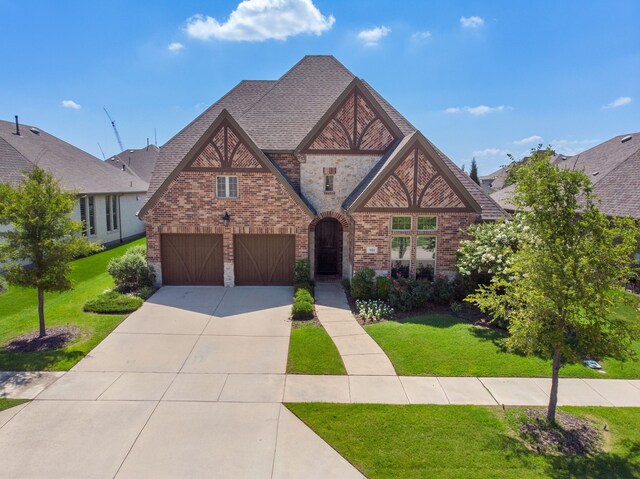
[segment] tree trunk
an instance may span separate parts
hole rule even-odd
[[[552,377],[552,382],[550,394],[550,397],[547,414],[547,420],[551,423],[555,422],[557,403],[558,388],[559,378],[559,372],[561,364],[561,351],[558,349],[556,349],[553,354]]]
[[[44,313],[44,292],[42,288],[38,288],[38,305],[39,327],[39,337],[41,338],[46,336],[45,322]]]

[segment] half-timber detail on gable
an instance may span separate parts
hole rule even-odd
[[[316,126],[303,141],[297,151],[310,154],[384,154],[402,135],[396,125],[390,120],[384,111],[366,88],[361,86],[361,81],[356,79],[338,99]]]
[[[247,144],[241,139],[239,134],[226,118],[214,132],[201,148],[194,158],[185,168],[186,171],[200,170],[211,171],[244,171],[251,170],[266,171],[265,167],[250,150]]]
[[[353,206],[353,211],[370,212],[479,212],[481,208],[471,199],[469,194],[445,166],[441,164],[420,142],[412,142],[404,147],[395,160],[389,163],[376,181],[374,181]]]

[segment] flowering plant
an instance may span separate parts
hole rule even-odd
[[[360,316],[365,320],[370,321],[379,321],[390,317],[394,311],[387,303],[379,300],[356,300],[356,307]]]

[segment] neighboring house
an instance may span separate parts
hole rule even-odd
[[[509,170],[512,164],[509,164],[502,167],[490,174],[479,177],[481,186],[486,192],[491,193],[505,188],[509,174]],[[515,162],[517,164],[525,163],[530,157],[526,155],[525,157]],[[555,151],[551,150],[552,161],[561,155],[556,155]],[[544,153],[544,150],[538,150],[543,153]]]
[[[560,167],[582,171],[589,176],[593,184],[594,191],[601,201],[599,209],[606,214],[613,217],[630,217],[640,220],[640,132],[617,136],[605,142],[574,156],[556,155],[551,158],[552,162]],[[515,208],[511,201],[515,190],[515,185],[511,185],[492,194],[491,197],[506,210],[512,212]]]
[[[315,276],[351,277],[353,272],[369,266],[384,275],[392,270],[411,275],[431,269],[437,273],[454,274],[455,254],[469,224],[499,218],[506,213],[474,182],[377,93],[371,86],[351,73],[332,56],[306,56],[277,81],[242,81],[161,147],[145,204],[140,213],[147,226],[148,256],[162,284],[292,284],[294,260],[308,258]]]
[[[76,192],[79,196],[72,215],[75,220],[84,222],[84,233],[94,241],[109,245],[143,235],[145,230],[143,222],[136,215],[141,207],[149,184],[132,173],[120,171],[91,155],[49,134],[43,130],[27,125],[4,121],[0,121],[0,182],[19,183],[23,178],[23,172],[28,171],[37,165],[54,175],[65,189]]]
[[[131,171],[144,181],[149,183],[158,157],[159,149],[156,145],[150,144],[146,148],[138,149],[131,149],[125,150],[118,154],[106,160],[106,163],[110,164],[124,171]]]

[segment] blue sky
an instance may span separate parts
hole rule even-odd
[[[560,152],[574,154],[621,133],[640,132],[640,1],[520,1],[388,1],[271,0],[227,1],[116,1],[106,2],[43,1],[19,2],[0,0],[1,57],[5,66],[0,77],[0,119],[11,120],[16,113],[24,123],[36,125],[100,157],[99,142],[108,157],[120,149],[102,107],[109,109],[127,148],[143,147],[148,136],[153,143],[155,127],[160,146],[241,79],[276,79],[305,54],[333,54],[355,74],[369,82],[430,139],[458,164],[469,164],[475,154],[482,175],[507,162],[506,152],[520,156],[538,143],[551,144]]]

